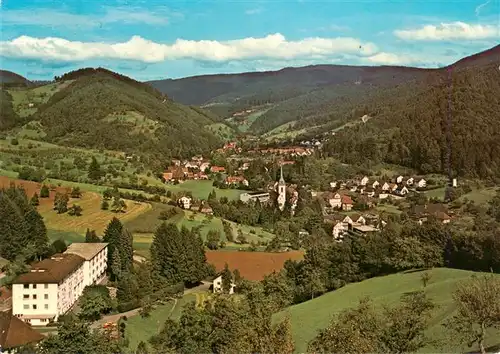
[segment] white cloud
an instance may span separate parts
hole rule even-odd
[[[451,23],[442,23],[438,26],[432,25],[426,25],[418,29],[400,30],[393,31],[397,37],[406,40],[431,41],[458,40],[478,40],[492,38],[498,38],[500,31],[499,26],[475,24],[475,25],[462,22],[453,22]]]
[[[367,61],[374,64],[389,65],[404,65],[413,64],[417,62],[414,58],[409,56],[403,55],[398,55],[393,53],[381,52],[366,58],[366,62]]]
[[[6,57],[30,59],[46,61],[82,61],[94,59],[110,59],[133,60],[148,63],[162,62],[167,60],[188,59],[223,62],[232,60],[277,59],[283,60],[300,59],[325,59],[348,55],[359,57],[369,57],[378,53],[378,49],[374,44],[347,37],[331,38],[323,38],[313,37],[295,41],[289,41],[282,35],[278,33],[259,38],[248,38],[226,41],[204,40],[198,41],[179,39],[172,44],[157,43],[138,36],[132,37],[129,41],[121,43],[86,42],[72,41],[60,38],[35,38],[27,36],[22,36],[12,40],[0,42],[0,54]]]
[[[104,7],[104,13],[89,15],[66,12],[60,10],[39,8],[35,9],[7,10],[2,11],[2,25],[6,26],[11,25],[17,26],[21,25],[28,26],[32,25],[36,26],[59,27],[97,27],[104,24],[115,23],[142,23],[156,25],[168,24],[169,16],[179,16],[179,14],[171,11],[164,7],[158,7],[153,10],[147,10],[137,7]]]

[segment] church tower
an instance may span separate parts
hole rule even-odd
[[[278,196],[277,200],[279,209],[282,211],[284,210],[286,198],[286,184],[283,175],[283,170],[281,165],[280,178],[278,184]]]

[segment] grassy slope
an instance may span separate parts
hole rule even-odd
[[[46,103],[54,94],[72,83],[72,79],[64,82],[54,83],[34,88],[25,89],[19,88],[14,88],[8,91],[12,97],[13,108],[20,117],[27,117],[37,112],[37,107],[42,104]],[[29,107],[30,102],[34,107]]]
[[[159,305],[151,312],[149,317],[144,318],[139,315],[128,318],[125,331],[126,337],[129,341],[129,347],[134,353],[140,341],[146,341],[160,331],[164,323],[168,318],[173,319],[179,319],[183,305],[189,302],[195,301],[196,297],[194,294],[189,294],[176,301],[178,302],[170,301],[163,305]]]
[[[293,333],[296,344],[296,352],[304,352],[307,348],[307,343],[316,336],[317,331],[328,326],[334,314],[348,308],[356,307],[361,298],[369,296],[377,306],[397,304],[404,293],[421,289],[421,272],[404,273],[370,279],[362,282],[348,285],[336,291],[328,293],[313,300],[293,306],[278,314],[276,318],[282,318],[286,315],[291,316]],[[432,278],[426,289],[427,293],[439,307],[433,313],[431,324],[426,333],[433,339],[444,340],[445,348],[437,348],[431,347],[425,348],[424,352],[435,352],[439,350],[446,352],[459,352],[467,348],[461,348],[451,337],[447,337],[447,332],[442,325],[452,315],[454,308],[451,295],[457,282],[468,279],[474,272],[441,268],[432,270]],[[487,345],[496,345],[500,336],[500,331],[494,334],[490,333],[487,341]]]
[[[177,185],[165,185],[165,187],[173,192],[188,191],[192,193],[193,197],[200,199],[207,199],[209,194],[214,189],[218,198],[222,197],[226,197],[230,200],[237,200],[242,192],[241,190],[233,189],[219,189],[213,187],[213,181],[207,180],[189,180]]]

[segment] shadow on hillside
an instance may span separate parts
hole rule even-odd
[[[500,343],[497,344],[486,348],[486,352],[489,353],[500,353]],[[479,351],[470,351],[465,354],[478,354],[481,352]]]

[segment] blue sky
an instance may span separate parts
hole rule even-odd
[[[391,0],[359,0],[355,1],[315,0],[250,1],[204,0],[0,0],[1,35],[0,40],[0,67],[20,74],[32,79],[46,79],[77,68],[92,66],[103,66],[141,80],[176,78],[195,75],[263,70],[276,70],[284,67],[317,64],[383,65],[403,65],[423,67],[435,67],[449,64],[463,57],[492,47],[500,43],[500,0]]]

